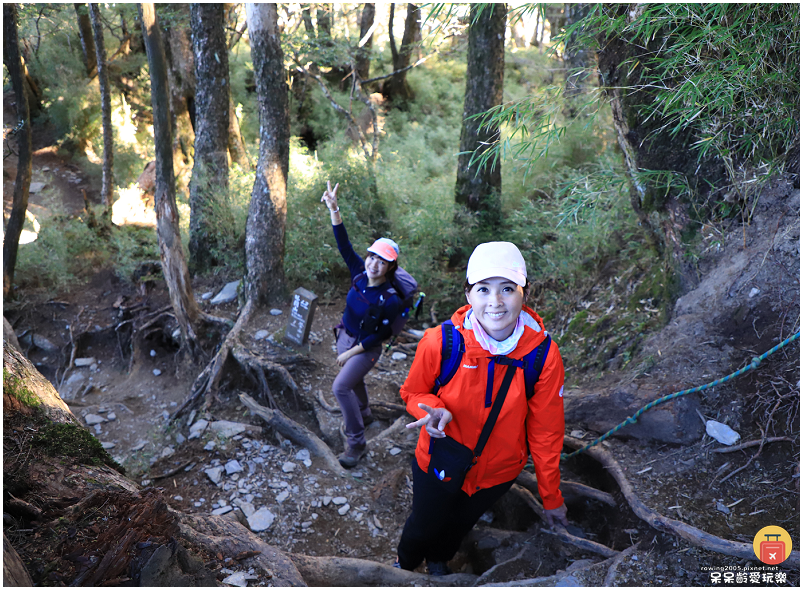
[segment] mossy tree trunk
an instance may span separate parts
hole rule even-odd
[[[260,145],[259,156],[246,227],[245,253],[247,270],[246,285],[247,298],[257,305],[280,303],[285,295],[284,257],[286,214],[286,189],[289,160],[289,101],[278,24],[276,4],[247,4],[246,8],[248,28],[250,34],[252,59],[255,73],[260,126]]]
[[[77,16],[79,33],[81,42],[82,52],[87,72],[87,75],[90,79],[97,75],[97,69],[96,50],[92,30],[92,26],[86,4],[82,3],[75,3],[74,6]]]
[[[32,172],[32,135],[28,96],[25,86],[24,68],[19,48],[18,37],[17,9],[15,4],[3,4],[3,60],[9,74],[14,92],[17,115],[15,124],[18,152],[17,173],[13,192],[11,213],[5,229],[3,245],[3,297],[8,298],[11,294],[20,237],[27,209]]]
[[[659,39],[653,39],[646,48],[619,37],[600,39],[601,50],[597,53],[600,82],[609,99],[618,141],[624,156],[626,168],[631,182],[631,198],[632,206],[648,235],[651,246],[659,253],[664,253],[678,283],[678,290],[684,291],[697,283],[697,276],[686,254],[686,247],[682,238],[690,223],[688,197],[642,173],[646,171],[662,171],[682,175],[697,195],[706,195],[714,183],[724,180],[722,164],[706,157],[699,162],[691,146],[698,139],[694,134],[684,132],[673,136],[658,116],[648,115],[645,108],[654,101],[654,94],[641,87],[640,81],[641,63],[646,62],[650,53],[658,48]],[[617,5],[609,10],[622,11],[630,20],[643,5]]]
[[[196,81],[194,163],[190,185],[190,199],[191,211],[189,249],[191,272],[204,272],[220,262],[218,254],[223,246],[218,230],[219,226],[232,225],[232,215],[228,206],[228,162],[227,158],[230,105],[228,56],[224,25],[225,21],[223,5],[218,3],[208,4],[197,3],[191,5],[191,21]]]
[[[105,215],[110,221],[113,195],[113,131],[111,120],[110,90],[103,29],[99,11],[99,4],[89,3],[92,30],[95,38],[96,65],[100,91],[103,135],[103,155],[101,195],[102,201],[106,208]]]
[[[487,222],[498,214],[501,189],[501,162],[490,163],[479,170],[476,164],[469,165],[471,157],[482,153],[499,132],[497,126],[485,126],[480,129],[479,120],[470,118],[502,103],[504,74],[504,40],[507,10],[505,4],[485,5],[481,12],[477,5],[471,7],[467,60],[466,89],[460,141],[455,190],[455,201],[475,212],[481,212]]]
[[[168,286],[174,314],[181,331],[182,343],[194,360],[201,354],[194,326],[201,314],[193,293],[188,270],[182,248],[175,194],[169,100],[167,85],[166,61],[154,5],[150,3],[141,3],[139,7],[150,73],[156,159],[156,177],[155,204],[157,219],[157,228],[163,275]]]

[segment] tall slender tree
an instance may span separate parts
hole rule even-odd
[[[360,34],[360,43],[364,43],[357,50],[356,70],[360,79],[365,80],[369,79],[370,64],[374,33],[375,7],[375,3],[365,3],[361,11]]]
[[[87,9],[86,4],[82,3],[75,3],[74,6],[78,20],[78,27],[83,55],[88,77],[93,78],[97,73],[96,49],[92,32],[92,26]]]
[[[501,167],[499,161],[479,169],[476,164],[470,165],[470,159],[482,153],[500,130],[495,126],[488,125],[481,128],[478,120],[472,117],[502,103],[504,72],[504,40],[507,9],[503,3],[488,5],[472,5],[469,30],[467,61],[466,87],[455,190],[455,202],[466,205],[470,210],[487,212],[499,206],[499,197],[501,190]]]
[[[224,26],[225,22],[223,5],[216,3],[193,3],[191,7],[191,21],[196,81],[194,163],[190,185],[190,198],[191,212],[189,245],[190,267],[193,272],[204,271],[219,262],[213,252],[220,250],[219,234],[214,230],[221,216],[231,217],[227,206],[228,172],[227,155],[230,107],[228,54]]]
[[[10,297],[20,237],[27,208],[32,171],[32,134],[27,92],[25,87],[23,63],[19,47],[18,37],[17,8],[15,4],[3,4],[3,59],[13,86],[18,122],[15,128],[18,146],[18,162],[11,211],[4,235],[3,248],[3,298]]]
[[[103,157],[101,199],[106,208],[106,217],[110,220],[113,195],[113,130],[111,122],[111,108],[110,93],[104,37],[98,4],[90,2],[89,7],[92,29],[95,41],[96,63],[101,99],[101,105],[103,136]]]
[[[383,93],[395,101],[400,101],[413,99],[414,94],[407,81],[407,68],[411,63],[414,45],[420,29],[421,12],[417,5],[409,3],[407,7],[407,13],[402,41],[399,51],[396,49],[393,32],[394,3],[391,5],[390,12],[389,34],[393,60],[393,70],[400,72],[387,79]]]
[[[247,3],[245,7],[256,83],[260,125],[260,151],[246,227],[245,253],[247,270],[246,289],[248,300],[258,305],[279,302],[285,295],[284,257],[286,213],[286,188],[289,159],[289,112],[288,89],[285,78],[276,4],[259,4]]]
[[[143,3],[138,5],[149,66],[156,159],[156,175],[155,206],[157,218],[157,229],[163,274],[169,290],[172,307],[181,332],[182,344],[193,358],[198,358],[200,350],[194,327],[195,322],[202,316],[194,296],[189,274],[182,248],[175,194],[169,102],[167,83],[167,69],[163,43],[153,3]]]

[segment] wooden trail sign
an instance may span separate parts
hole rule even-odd
[[[306,343],[317,305],[317,296],[313,293],[303,288],[297,288],[293,294],[289,322],[286,328],[285,335],[286,339],[296,344],[301,345]]]

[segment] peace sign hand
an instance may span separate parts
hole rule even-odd
[[[326,205],[331,212],[334,212],[338,210],[338,202],[337,193],[339,186],[338,182],[332,190],[330,182],[331,181],[327,181],[327,190],[322,194],[321,202],[325,202]]]
[[[433,408],[420,402],[417,406],[425,411],[428,415],[414,422],[407,424],[406,428],[413,428],[424,425],[429,435],[433,438],[442,438],[446,437],[444,430],[445,426],[453,419],[452,413],[443,408]]]

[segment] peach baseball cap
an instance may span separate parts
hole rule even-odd
[[[399,253],[399,247],[396,242],[390,239],[382,237],[375,241],[366,251],[373,253],[390,262],[397,260]]]
[[[467,281],[471,284],[493,277],[502,277],[512,281],[517,284],[524,287],[527,281],[526,265],[520,250],[511,242],[488,242],[477,246],[470,257],[467,269]]]

